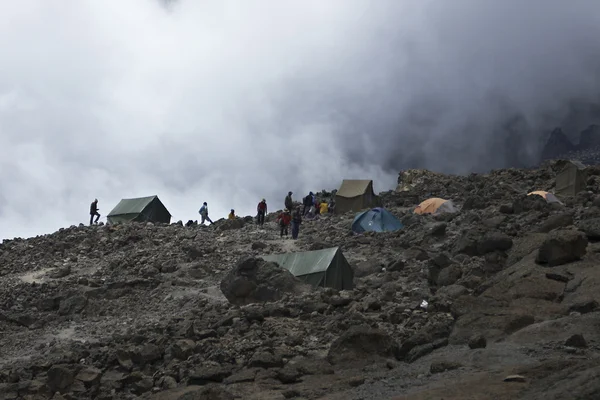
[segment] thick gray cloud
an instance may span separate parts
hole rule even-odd
[[[564,122],[575,130],[589,122],[589,104],[598,103],[599,5],[592,1],[510,0],[401,1],[397,0],[262,1],[190,0],[171,1],[169,8],[157,0],[46,2],[22,0],[0,3],[0,51],[0,238],[40,234],[87,220],[87,207],[98,196],[103,216],[122,198],[158,194],[177,219],[195,218],[201,201],[208,201],[213,217],[224,216],[232,206],[242,214],[252,213],[260,197],[266,197],[274,209],[290,189],[299,196],[310,189],[335,188],[343,177],[373,177],[378,191],[393,188],[397,169],[411,164],[456,173],[502,166],[506,163],[530,159],[539,150],[541,134]]]

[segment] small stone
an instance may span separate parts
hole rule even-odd
[[[587,343],[583,335],[579,334],[574,334],[566,340],[565,345],[571,347],[581,348],[585,348],[587,347]]]
[[[462,366],[460,363],[449,361],[437,361],[432,363],[430,367],[430,371],[432,374],[439,373],[460,368]]]
[[[74,382],[74,378],[73,374],[70,369],[62,366],[54,366],[50,368],[47,374],[47,384],[49,388],[53,391],[63,391],[69,387]]]
[[[471,337],[468,343],[469,347],[469,348],[473,349],[484,348],[487,346],[487,341],[483,335],[478,334]]]
[[[510,375],[504,378],[504,382],[526,382],[526,378],[520,375]]]

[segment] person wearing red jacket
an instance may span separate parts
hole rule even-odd
[[[292,219],[292,218],[288,209],[285,209],[277,218],[276,222],[278,222],[280,226],[280,237],[286,236],[287,238],[288,234],[288,228]]]
[[[266,213],[267,215],[267,204],[265,199],[262,199],[260,203],[257,206],[257,223],[260,227],[264,224]]]

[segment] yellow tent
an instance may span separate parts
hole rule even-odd
[[[445,212],[456,212],[456,209],[453,204],[451,200],[447,200],[439,198],[431,198],[424,201],[417,206],[414,211],[415,214],[435,214]]]
[[[375,195],[373,189],[373,180],[346,180],[345,178],[335,196],[336,205],[335,212],[339,214],[345,213],[351,211],[357,212],[367,208],[380,207],[381,203],[379,196]]]
[[[562,204],[562,203],[554,194],[544,191],[535,191],[528,193],[528,196],[533,195],[538,195],[542,197],[549,203],[557,203]]]

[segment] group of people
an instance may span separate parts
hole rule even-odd
[[[302,205],[295,206],[292,198],[293,192],[290,191],[285,198],[284,203],[284,209],[278,216],[275,222],[280,226],[280,237],[288,236],[290,225],[292,239],[297,239],[299,234],[300,228],[303,218],[310,219],[319,218],[317,216],[335,212],[335,202],[332,197],[329,201],[318,199],[312,191],[302,199]],[[258,204],[256,208],[257,213],[256,218],[256,225],[263,226],[265,222],[265,218],[268,212],[267,200],[263,198]],[[208,206],[205,201],[199,211],[201,218],[201,225],[207,220],[211,225],[213,222],[208,215]],[[236,219],[235,210],[231,209],[227,219],[232,220]]]
[[[292,198],[293,192],[289,191],[284,201],[284,210],[276,219],[276,223],[278,223],[280,228],[280,237],[288,236],[288,231],[291,224],[291,233],[292,239],[297,239],[299,234],[302,218],[313,219],[320,214],[334,213],[335,203],[333,198],[328,202],[324,200],[320,200],[311,192],[303,198],[302,205],[295,206]],[[268,210],[266,201],[264,198],[257,204],[256,224],[263,227]],[[97,223],[100,217],[98,205],[98,200],[94,199],[90,206],[90,225]],[[208,211],[208,205],[205,201],[198,211],[201,217],[201,225],[207,221],[212,225],[214,223],[209,216]],[[227,219],[231,220],[236,219],[235,210],[231,209]]]

